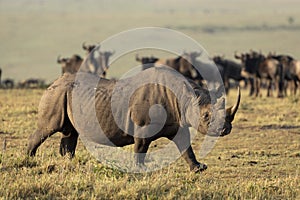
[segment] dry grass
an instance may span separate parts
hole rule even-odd
[[[25,152],[27,137],[35,130],[38,103],[43,91],[39,90],[0,90],[0,111],[1,115],[0,134],[1,153],[0,158],[0,198],[7,199],[140,199],[254,199],[300,199],[300,180],[299,176],[300,162],[300,123],[299,96],[282,99],[272,98],[259,98],[255,99],[247,97],[248,91],[243,91],[242,104],[234,123],[232,134],[218,140],[217,144],[210,154],[201,161],[209,165],[208,171],[198,174],[189,173],[187,164],[181,159],[164,169],[146,174],[135,174],[125,173],[105,167],[96,161],[85,149],[80,142],[75,159],[71,160],[58,154],[59,140],[59,133],[47,140],[40,148],[35,158],[26,158]],[[229,101],[234,99],[235,92],[230,92]],[[7,147],[3,149],[4,139]],[[200,150],[196,148],[196,153]]]

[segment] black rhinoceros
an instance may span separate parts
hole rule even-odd
[[[69,154],[74,156],[79,134],[92,138],[99,144],[121,147],[126,145],[133,144],[137,164],[143,164],[145,156],[151,142],[161,137],[165,137],[173,141],[192,171],[200,171],[206,169],[206,165],[201,164],[197,161],[191,146],[189,127],[193,127],[200,133],[221,136],[231,133],[231,124],[238,109],[240,98],[240,92],[238,92],[237,104],[224,110],[225,100],[224,93],[217,91],[209,91],[187,79],[173,69],[166,67],[158,68],[150,68],[135,75],[118,81],[103,79],[93,75],[81,73],[73,74],[65,74],[55,81],[45,92],[40,102],[38,116],[38,126],[36,131],[29,137],[28,154],[34,156],[38,148],[48,137],[57,132],[62,132],[63,136],[61,140],[60,151],[61,155]],[[101,128],[100,132],[89,129],[90,123],[89,117],[93,108],[96,113],[97,121]],[[156,109],[157,113],[150,110],[152,105],[160,105],[162,109]],[[87,115],[87,119],[82,119]]]

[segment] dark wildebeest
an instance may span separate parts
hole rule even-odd
[[[62,71],[62,75],[64,73],[69,73],[74,74],[72,73],[77,73],[83,61],[83,60],[79,55],[75,54],[70,58],[60,58],[60,56],[58,56],[57,61],[57,63],[61,64]]]
[[[175,58],[163,59],[159,59],[155,64],[156,67],[163,66],[167,66],[172,68],[179,72],[184,76],[190,79],[195,80],[199,78],[199,74],[193,63],[195,63],[197,57],[201,55],[202,54],[198,52],[194,52],[188,53],[184,52],[183,54]]]
[[[27,79],[18,83],[18,87],[21,88],[37,88],[44,87],[45,85],[45,81],[42,79],[31,78]]]
[[[293,60],[291,64],[291,74],[293,74],[294,83],[295,87],[294,89],[294,93],[296,96],[296,92],[298,87],[300,83],[300,61],[298,60]],[[299,88],[300,90],[300,87]]]
[[[116,52],[112,51],[103,51],[105,52],[100,51],[100,45],[86,45],[84,42],[82,46],[82,47],[86,52],[88,61],[86,63],[85,61],[85,66],[82,68],[87,68],[90,72],[94,74],[98,74],[100,77],[105,78],[106,76],[107,71],[109,67],[109,58]]]
[[[134,76],[121,80],[118,82],[105,79],[101,79],[91,74],[87,76],[86,73],[77,73],[77,77],[82,76],[86,82],[82,84],[79,82],[74,81],[75,75],[69,74],[65,74],[55,81],[45,92],[39,104],[38,121],[38,126],[36,131],[29,137],[28,154],[34,156],[38,148],[48,137],[57,132],[62,132],[63,136],[61,140],[60,151],[61,155],[69,154],[74,157],[78,135],[86,129],[77,126],[78,119],[74,118],[77,112],[86,116],[90,116],[88,112],[84,112],[85,108],[90,109],[94,105],[97,123],[101,126],[102,134],[101,139],[95,142],[101,144],[121,147],[127,145],[134,144],[134,150],[137,164],[143,164],[145,156],[151,142],[161,137],[165,137],[173,141],[188,164],[191,171],[200,171],[206,169],[206,165],[201,164],[197,161],[190,143],[190,135],[188,127],[193,126],[198,132],[215,136],[224,136],[230,133],[232,128],[232,122],[239,106],[240,98],[240,92],[238,92],[238,98],[235,105],[226,109],[225,115],[220,115],[220,111],[224,111],[225,102],[224,93],[209,91],[194,83],[192,87],[186,79],[176,71],[167,67],[154,67],[141,72]],[[150,107],[157,104],[162,105],[166,113],[166,121],[156,121],[149,118]],[[127,112],[122,112],[123,106],[122,98],[116,98],[116,107],[112,107],[112,102],[113,94],[128,96],[126,91],[137,86],[141,86],[131,94]],[[154,124],[158,123],[161,128],[156,134],[150,136],[142,129]],[[171,84],[180,91],[175,95],[169,88],[164,86],[173,79],[177,84]],[[118,123],[116,123],[116,119],[120,119],[128,129],[124,130],[120,128]],[[154,83],[159,82],[161,84],[140,84],[147,79],[153,81]],[[79,91],[77,96],[84,99],[75,99],[72,95],[74,91]],[[101,133],[95,132],[88,132],[90,137],[95,137]],[[98,84],[95,89],[94,81],[95,79]],[[79,116],[79,121],[86,123]],[[123,117],[114,118],[116,114]],[[93,82],[89,85],[89,81]]]
[[[6,89],[10,89],[14,88],[14,84],[15,86],[14,81],[15,80],[8,78],[6,79],[4,79],[1,83],[2,87]]]
[[[144,57],[140,58],[138,54],[136,54],[136,61],[140,62],[142,65],[142,70],[145,70],[151,67],[154,67],[155,63],[160,59],[158,58],[153,56],[149,57]]]
[[[287,97],[287,87],[290,86],[291,94],[294,94],[294,96],[297,92],[298,85],[300,81],[300,62],[296,60],[292,57],[287,55],[275,55],[269,54],[269,57],[271,57],[279,61],[281,64],[283,68],[283,74],[285,83],[284,86],[284,92]]]
[[[14,80],[8,78],[3,80],[2,79],[2,70],[0,67],[0,88],[2,88],[2,87],[6,89],[12,89],[14,86]]]
[[[181,55],[176,57],[177,58],[159,59],[153,56],[149,57],[144,57],[140,58],[136,55],[136,61],[141,62],[143,66],[143,70],[148,69],[146,68],[154,67],[167,66],[172,68],[179,72],[184,76],[187,78],[192,80],[198,84],[202,85],[202,81],[203,79],[197,70],[194,65],[195,65],[197,61],[196,58],[202,54],[198,52],[191,52],[189,53],[185,52]]]
[[[220,73],[223,81],[224,83],[226,93],[230,92],[229,91],[230,86],[229,79],[232,79],[238,82],[242,81],[241,80],[245,81],[245,85],[246,83],[246,78],[242,76],[242,65],[235,62],[231,60],[226,59],[220,56],[215,56],[214,55],[213,60],[217,66],[219,66]]]
[[[245,67],[245,71],[249,74],[250,80],[250,95],[251,97],[254,93],[256,97],[260,95],[260,91],[261,81],[262,79],[266,79],[269,80],[267,96],[272,96],[272,91],[273,87],[276,82],[278,83],[278,97],[283,97],[283,70],[282,66],[276,59],[270,58],[267,57],[260,53],[252,51],[252,52],[244,54],[238,55],[235,52],[235,58],[240,59]]]

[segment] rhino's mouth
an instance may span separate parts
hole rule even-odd
[[[231,128],[225,128],[221,131],[221,135],[220,136],[222,137],[227,135],[231,132]]]
[[[222,128],[224,129],[219,129],[215,131],[210,131],[206,134],[213,137],[222,137],[227,135],[230,134],[231,130],[231,128]]]
[[[215,132],[210,131],[210,132],[207,133],[207,135],[213,137],[217,137],[221,136],[221,133],[217,131]]]

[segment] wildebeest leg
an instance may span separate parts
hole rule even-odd
[[[268,97],[272,97],[273,95],[272,89],[273,85],[273,80],[271,79],[270,78],[269,82],[267,94]]]
[[[227,77],[224,78],[224,82],[225,90],[226,94],[228,94],[230,85],[229,84],[229,78]]]
[[[180,129],[177,134],[174,138],[168,138],[170,139],[175,143],[180,152],[182,156],[188,164],[190,166],[190,170],[196,172],[202,171],[207,169],[207,166],[204,164],[199,163],[196,159],[195,155],[191,146],[190,139],[190,133],[188,129],[189,128],[180,128]]]
[[[277,97],[282,97],[287,96],[287,90],[289,86],[289,81],[288,80],[284,80],[282,87],[282,95]],[[279,88],[280,90],[280,87]]]
[[[243,77],[242,79],[244,82],[244,88],[245,90],[248,86],[248,79]]]
[[[60,147],[60,154],[63,156],[67,154],[68,153],[71,159],[72,158],[73,158],[75,154],[75,150],[77,145],[78,136],[78,132],[77,134],[76,130],[72,130],[69,135],[63,135],[63,136],[61,140]]]
[[[38,148],[45,140],[56,132],[57,131],[45,131],[37,129],[33,134],[29,136],[29,140],[27,150],[27,154],[31,156],[35,156],[36,152]]]
[[[256,78],[255,83],[255,92],[256,92],[255,96],[258,97],[260,94],[260,85],[261,83],[260,78]]]
[[[134,150],[136,162],[137,165],[144,165],[144,162],[147,151],[151,142],[151,141],[144,138],[134,138]]]
[[[254,78],[253,77],[249,77],[250,87],[250,91],[249,96],[252,96],[254,94],[255,82]]]
[[[293,95],[295,95],[297,94],[298,85],[298,83],[297,79],[294,79],[294,86],[293,90],[294,88]]]

